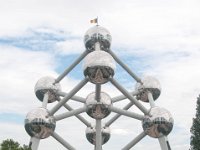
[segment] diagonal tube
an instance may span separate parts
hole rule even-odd
[[[78,102],[85,103],[86,99],[75,95],[71,97],[71,99]],[[63,92],[59,91],[56,93],[59,97],[60,96],[64,97],[68,95],[68,93]]]
[[[129,69],[128,66],[125,65],[114,53],[115,52],[113,52],[110,50],[108,51],[118,64],[122,66],[122,68],[124,68],[136,81],[142,83],[140,78]]]
[[[88,127],[91,127],[91,124],[85,119],[80,115],[75,115],[76,117]],[[71,111],[73,111],[73,109],[67,104],[62,105],[68,110]]]
[[[86,50],[75,60],[75,62],[68,67],[63,73],[59,75],[55,81],[55,83],[57,83],[61,81],[75,66],[80,63],[81,59],[82,61],[83,59],[89,52],[90,51]]]
[[[111,99],[113,103],[126,99],[127,99],[127,97],[123,95],[118,96],[114,97]],[[134,91],[129,93],[132,94],[130,95],[134,96],[140,93],[139,91]]]
[[[110,78],[110,82],[120,91],[130,100],[142,111],[145,115],[148,114],[148,110],[137,100],[124,88],[114,79],[112,78]]]
[[[124,150],[129,150],[135,145],[142,139],[147,135],[145,134],[147,133],[143,132],[141,133],[134,139],[123,148],[121,149]]]
[[[50,135],[59,142],[66,148],[69,150],[74,150],[76,149],[72,146],[66,141],[55,132],[54,132]]]
[[[133,118],[139,120],[143,120],[144,118],[144,116],[136,113],[121,109],[111,106],[110,109],[111,111],[125,116]]]
[[[86,106],[84,106],[84,107],[70,111],[65,113],[54,116],[55,121],[58,121],[63,119],[66,118],[77,115],[86,111]]]
[[[121,114],[116,114],[115,116],[108,121],[105,125],[105,126],[109,126],[121,116]],[[134,105],[133,104],[131,101],[130,103],[126,105],[126,106],[122,109],[127,110]]]
[[[74,95],[88,82],[88,78],[86,77],[85,79],[80,82],[77,86],[68,93],[68,95],[67,95],[56,105],[49,111],[49,114],[52,115],[61,107]]]

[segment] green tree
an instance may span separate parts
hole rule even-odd
[[[23,146],[22,148],[19,143],[11,139],[6,139],[8,140],[5,140],[1,143],[0,148],[0,150],[31,150],[28,146],[24,145]]]
[[[190,142],[191,148],[191,150],[200,150],[200,94],[199,97],[198,96],[197,100],[196,115],[194,119],[193,117],[193,124],[191,128],[191,135],[192,133]]]

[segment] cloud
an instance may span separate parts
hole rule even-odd
[[[166,1],[168,0],[156,0],[150,1],[146,0],[136,1],[129,0],[125,2],[121,0],[117,1],[84,1],[46,0],[42,1],[36,0],[11,2],[9,1],[0,2],[0,17],[1,21],[0,32],[0,65],[1,83],[0,94],[2,98],[0,101],[0,110],[1,114],[8,113],[15,113],[21,116],[26,114],[32,108],[42,105],[36,98],[33,91],[34,85],[39,78],[46,75],[52,75],[56,78],[64,67],[72,63],[64,59],[74,57],[81,53],[84,49],[83,38],[85,31],[90,27],[89,20],[97,16],[99,17],[99,24],[109,29],[113,38],[112,47],[113,51],[138,74],[150,74],[157,77],[160,81],[162,86],[162,93],[160,98],[156,102],[157,105],[167,108],[173,114],[175,121],[175,126],[173,131],[169,137],[170,142],[174,150],[189,149],[189,140],[190,136],[189,129],[192,123],[192,118],[195,114],[196,98],[199,94],[200,89],[199,84],[200,48],[200,31],[199,0],[193,0],[189,1],[185,0]],[[115,122],[121,126],[113,126],[113,135],[110,141],[105,145],[105,149],[118,149],[126,144],[131,140],[129,133],[134,137],[142,131],[140,122],[134,123],[125,117]],[[75,145],[80,149],[76,143],[81,141],[85,149],[93,147],[86,141],[84,133],[85,127],[80,125],[72,119],[57,125],[57,132]],[[1,139],[8,137],[12,137],[19,140],[20,142],[25,143],[29,140],[27,134],[23,132],[23,124],[15,124],[0,122],[1,129],[6,129],[8,126],[10,130],[1,130]],[[154,139],[146,137],[142,142],[136,145],[136,149],[144,150],[147,146],[152,149],[159,149],[159,143]],[[69,77],[66,77],[61,83],[64,91],[69,92],[81,79],[72,78],[73,74]],[[120,69],[118,71],[123,74],[116,74],[116,79],[126,87],[125,82],[130,81],[128,86],[130,90],[134,89],[134,83],[131,83],[130,77]],[[46,144],[54,150],[58,145],[53,138],[42,141],[40,149],[45,149]],[[88,93],[95,91],[93,84],[88,84],[77,94],[86,97]],[[110,84],[103,86],[103,90],[111,94],[112,96],[120,94],[114,87],[114,91]],[[74,107],[80,106],[75,102],[69,102]],[[122,102],[115,106],[120,107],[126,103]],[[19,131],[24,135],[19,137]],[[80,137],[79,127],[82,132]],[[58,149],[64,149],[61,145]],[[55,105],[51,103],[50,108]],[[149,108],[148,104],[144,105]],[[136,111],[133,107],[132,111]],[[61,60],[64,62],[57,62]]]

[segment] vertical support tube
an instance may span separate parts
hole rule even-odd
[[[42,101],[42,106],[43,108],[47,108],[48,101],[49,97],[49,92],[47,92],[44,94],[43,103]]]
[[[96,102],[100,102],[101,96],[101,84],[96,84],[95,93],[95,99],[98,101]]]
[[[31,137],[29,145],[29,148],[31,148],[31,150],[38,150],[39,145],[40,141],[40,139],[33,137]]]
[[[136,81],[142,83],[141,79],[137,76],[135,76],[137,75],[133,73],[128,67],[128,66],[125,65],[114,53],[110,50],[108,51],[118,64],[122,66],[122,68],[124,68]]]
[[[155,107],[155,101],[154,100],[151,92],[148,92],[148,99],[151,107]]]
[[[90,52],[87,50],[83,52],[77,59],[78,60],[74,60],[76,61],[68,67],[63,73],[59,75],[55,81],[55,83],[57,83],[61,81],[75,66],[80,63],[80,61]]]
[[[99,41],[98,43],[97,41],[95,44],[95,50],[101,50],[100,45]]]
[[[96,119],[96,145],[95,146],[96,150],[102,150],[102,139],[101,126],[101,119]]]
[[[164,136],[164,137],[159,138],[158,141],[159,139],[159,145],[160,143],[161,150],[171,150],[169,143],[167,139],[168,138]]]

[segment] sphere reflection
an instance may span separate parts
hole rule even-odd
[[[109,95],[103,92],[101,92],[100,97],[101,97],[99,102],[98,103],[96,99],[95,98],[95,93],[93,93],[89,94],[87,98],[86,99],[86,104],[87,108],[86,113],[91,117],[95,119],[102,119],[108,116],[111,112],[112,111],[108,108],[112,105],[111,99]]]
[[[94,46],[96,42],[99,42],[100,44],[101,49],[106,51],[110,49],[111,41],[111,36],[108,30],[103,27],[99,26],[95,26],[91,28],[85,33],[84,40],[85,45],[86,49],[90,50],[91,51],[95,50],[95,46]]]
[[[142,123],[143,131],[144,129],[145,133],[151,137],[157,138],[168,135],[171,131],[173,127],[173,119],[170,113],[170,112],[163,108],[156,107],[152,107],[154,108],[151,108],[149,115],[145,117],[145,118]]]
[[[54,102],[54,101],[58,100],[59,97],[56,94],[56,92],[61,90],[61,87],[59,83],[55,83],[55,79],[53,77],[45,76],[47,77],[43,77],[38,80],[35,86],[35,93],[37,97],[40,101],[43,101],[44,95],[47,91],[49,96],[48,99],[48,103]]]
[[[53,117],[49,116],[47,109],[43,108],[37,108],[28,113],[25,120],[25,129],[28,134],[32,137],[36,137],[37,138],[42,139],[46,138],[50,136],[52,132],[54,132],[56,124],[56,123]]]
[[[86,137],[89,142],[94,145],[96,144],[96,131],[95,127],[87,127],[86,132]],[[102,145],[106,143],[110,138],[110,131],[109,127],[103,127],[101,131],[102,133]]]
[[[111,55],[109,53],[102,51],[95,51],[90,53],[85,57],[83,67],[84,71],[84,75],[89,77],[90,81],[95,84],[101,84],[106,83],[109,79],[109,77],[113,77],[114,76],[114,72],[116,65],[115,67],[115,62]]]
[[[136,86],[136,90],[138,91],[142,91],[137,95],[137,99],[142,101],[145,102],[149,102],[148,95],[148,91],[152,93],[153,99],[156,100],[160,95],[161,91],[161,87],[160,83],[156,78],[149,76],[145,76],[142,80],[142,85],[141,83],[137,83]]]

